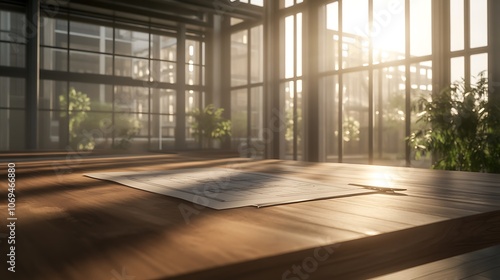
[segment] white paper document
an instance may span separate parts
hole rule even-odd
[[[255,206],[259,207],[305,201],[329,198],[373,192],[372,190],[350,186],[345,183],[328,184],[299,179],[292,179],[281,176],[255,172],[250,172],[227,168],[196,168],[194,169],[185,169],[139,172],[127,172],[93,173],[84,175],[92,178],[113,181],[131,187],[151,192],[174,197],[215,209],[225,209],[249,206]]]

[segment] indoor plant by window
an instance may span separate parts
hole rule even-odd
[[[409,143],[416,152],[417,157],[427,153],[432,153],[435,157],[433,168],[440,169],[500,173],[500,105],[488,101],[488,81],[483,71],[478,75],[476,84],[468,85],[463,81],[454,83],[440,93],[430,98],[421,98],[419,104],[422,111],[419,115],[418,122],[423,122],[426,126],[412,134],[409,139]]]
[[[201,110],[197,108],[195,109],[189,114],[193,119],[191,126],[194,131],[194,136],[198,138],[198,139],[201,144],[202,148],[213,148],[214,140],[219,140],[221,141],[231,136],[231,121],[226,119],[222,117],[224,110],[223,108],[217,108],[212,104],[208,104],[205,108]]]

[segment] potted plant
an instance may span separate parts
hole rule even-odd
[[[198,138],[199,142],[203,148],[212,148],[215,140],[219,140],[221,141],[231,136],[231,121],[226,119],[222,117],[224,110],[223,108],[217,108],[212,104],[208,104],[205,108],[201,110],[197,108],[192,111],[189,115],[193,118],[193,122],[191,124],[193,131],[194,136]]]
[[[417,122],[421,122],[425,124],[422,128],[412,133],[409,139],[409,143],[416,152],[417,157],[427,153],[434,155],[435,161],[432,168],[438,169],[483,172],[500,173],[500,105],[488,101],[488,81],[483,72],[479,74],[477,82],[472,85],[468,85],[463,81],[454,83],[449,87],[430,98],[420,98],[418,107],[422,109]]]

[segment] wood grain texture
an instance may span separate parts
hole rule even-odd
[[[291,270],[293,265],[301,266],[305,262],[309,279],[366,279],[469,252],[500,243],[500,176],[496,175],[343,164],[309,163],[275,160],[254,161],[235,157],[227,158],[228,154],[186,153],[182,154],[152,154],[128,156],[93,156],[73,154],[30,157],[21,157],[17,163],[17,253],[18,257],[16,279],[114,279],[123,274],[140,279],[294,279],[300,277]],[[375,193],[261,208],[250,207],[218,211],[180,200],[82,176],[91,172],[138,171],[215,166],[268,173],[334,183],[373,183],[382,180],[389,184],[400,185],[409,191],[397,195]],[[6,220],[6,206],[3,202],[0,206],[0,220]],[[0,261],[4,267],[6,255],[1,251]],[[0,178],[6,178],[6,168],[1,168]],[[0,161],[16,161],[11,157],[0,157]],[[7,196],[5,189],[0,189],[0,199]],[[0,279],[12,279],[3,277],[5,269],[1,266]],[[321,262],[315,255],[328,256]],[[318,266],[313,269],[314,259]],[[6,233],[3,226],[0,233]]]

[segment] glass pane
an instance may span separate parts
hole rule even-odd
[[[247,114],[248,110],[247,89],[242,89],[240,90],[236,90],[231,92],[231,110],[232,132],[232,141],[237,148],[241,145],[246,145],[247,137],[247,121],[248,119]]]
[[[185,100],[185,106],[186,104],[185,110],[188,114],[194,111],[194,109],[198,108],[199,109],[204,107],[203,100],[201,95],[200,92],[191,90],[187,90],[189,91],[186,91]],[[187,142],[191,142],[190,146],[193,147],[198,147],[195,145],[200,145],[199,141],[195,138],[193,134],[194,130],[193,131],[192,126],[194,119],[190,116],[189,115],[186,119],[186,127],[187,129],[186,134],[186,138],[190,140]]]
[[[112,42],[112,28],[103,26],[85,23],[70,21],[70,48],[80,50],[100,52],[106,52],[106,41]]]
[[[151,104],[153,113],[166,114],[176,114],[176,91],[168,89],[163,89],[153,88],[152,91],[152,97]]]
[[[286,125],[284,130],[282,130],[281,141],[282,150],[281,155],[286,159],[294,159],[294,140],[297,123],[295,122],[294,97],[296,93],[295,88],[295,82],[287,82],[280,85],[280,89],[281,101],[282,103],[280,107],[283,108],[282,116]]]
[[[329,77],[322,78],[320,82],[320,93],[322,102],[320,104],[321,115],[325,117],[324,122],[325,126],[324,132],[324,136],[326,157],[326,161],[331,162],[338,162],[339,156],[338,148],[339,134],[339,91],[338,76],[327,76]]]
[[[113,87],[111,85],[88,83],[82,83],[70,82],[70,89],[73,88],[78,92],[80,92],[90,99],[90,111],[112,111],[113,108],[112,105]]]
[[[303,120],[304,116],[302,112],[303,112],[303,89],[302,80],[297,80],[296,84],[297,104],[297,109],[295,113],[296,126],[297,138],[297,157],[296,155],[297,160],[303,160],[303,150],[304,128],[304,122]]]
[[[338,11],[338,2],[334,2],[327,5],[326,6],[326,28],[330,30],[338,31],[338,18],[339,20]]]
[[[67,49],[57,49],[46,47],[41,47],[40,51],[41,53],[40,59],[40,63],[41,69],[50,70],[67,71]]]
[[[473,48],[477,47],[486,46],[488,42],[488,19],[487,4],[487,0],[475,0],[470,2],[470,47]]]
[[[471,84],[474,84],[478,79],[481,72],[485,71],[485,77],[488,77],[487,73],[488,67],[488,54],[486,53],[481,53],[483,54],[472,55],[471,58]]]
[[[149,55],[149,34],[147,33],[127,30],[121,29],[116,29],[115,32],[116,41],[115,42],[115,53],[119,55],[123,55],[130,56],[147,58]]]
[[[465,15],[464,8],[464,0],[450,0],[450,25],[451,31],[450,35],[451,43],[451,51],[464,50],[464,19]]]
[[[128,148],[132,145],[135,147],[146,147],[148,140],[147,138],[149,133],[148,130],[148,115],[140,113],[116,113],[114,116],[114,124],[113,129],[115,140],[115,146],[118,148]]]
[[[368,17],[368,0],[352,0],[350,1],[344,1],[342,5],[342,14],[346,16],[342,16],[343,35],[342,54],[343,62],[342,64],[343,68],[355,67],[365,65],[368,63],[369,54]]]
[[[374,79],[373,83],[374,95],[374,163],[378,165],[382,165],[405,166],[405,161],[406,142],[405,137],[406,118],[405,85],[406,78],[405,71],[405,65],[397,67],[388,67],[374,71]]]
[[[190,40],[186,40],[186,62],[190,62],[190,61],[194,64],[201,64],[200,47],[200,42],[198,41]]]
[[[39,148],[42,149],[52,150],[61,149],[66,149],[68,144],[67,143],[68,128],[67,120],[61,117],[61,113],[58,111],[39,111],[39,117],[38,121],[39,131],[44,133],[39,133]]]
[[[451,72],[450,79],[452,83],[454,82],[458,82],[462,81],[465,77],[465,70],[464,57],[454,57],[456,58],[451,58]]]
[[[368,72],[366,71],[343,74],[343,118],[342,122],[343,128],[343,162],[354,163],[368,163],[368,124],[369,112],[368,107],[369,103],[368,96]]]
[[[431,0],[410,0],[410,52],[411,56],[419,56],[430,55],[432,52],[432,29]]]
[[[249,2],[253,5],[259,6],[262,7],[264,6],[264,0],[252,0]]]
[[[411,130],[412,132],[426,128],[423,122],[417,122],[418,116],[422,109],[418,105],[418,100],[421,98],[430,98],[432,94],[432,61],[421,62],[410,66],[410,75],[411,87],[410,91],[411,97]],[[411,166],[414,167],[429,168],[431,164],[431,154],[425,156],[418,160],[415,157],[415,153],[412,149],[411,154]]]
[[[251,107],[250,118],[251,127],[250,144],[251,146],[249,150],[251,157],[256,158],[263,158],[265,153],[264,132],[264,109],[263,88],[261,87],[251,88]]]
[[[14,43],[6,43],[0,42],[0,66],[5,66],[20,67],[24,68],[25,66],[26,53],[25,52],[25,45]]]
[[[191,85],[199,85],[200,83],[200,74],[201,76],[200,69],[201,71],[200,66],[195,65],[191,64],[187,64],[186,67],[186,73],[185,80],[186,84]]]
[[[68,87],[67,82],[63,82],[48,80],[40,80],[40,89],[39,108],[43,109],[56,110],[66,110],[68,105],[60,105],[60,98],[67,99],[68,91]]]
[[[25,29],[26,27],[24,14],[8,11],[4,11],[0,10],[0,40],[11,41],[9,42],[25,43],[26,41]]]
[[[151,52],[152,52],[151,56],[153,59],[157,59],[173,61],[177,60],[176,56],[177,40],[175,37],[164,36],[160,35],[152,35]]]
[[[297,66],[296,72],[296,76],[298,77],[302,76],[302,13],[298,13],[296,17],[297,21],[297,26],[296,37],[297,35],[296,44],[297,48],[296,55],[296,68]]]
[[[20,78],[0,77],[0,107],[7,108],[25,108],[25,94],[26,96],[25,87],[25,78]]]
[[[126,57],[115,56],[115,75],[120,76],[131,77],[132,79],[143,80],[147,81],[149,78],[149,60],[145,59]]]
[[[319,32],[321,32],[319,37],[320,43],[319,54],[322,59],[319,60],[319,67],[320,71],[339,70],[339,58],[338,56],[339,52],[338,48],[339,44],[338,21],[338,2],[334,2],[325,6],[324,11],[320,15],[320,20],[321,24],[324,28]]]
[[[0,121],[0,131],[3,133],[0,133],[0,151],[16,151],[25,150],[25,110],[10,110],[0,109],[0,119],[3,121]]]
[[[281,30],[280,34],[284,35],[280,41],[280,78],[289,78],[294,77],[295,71],[294,62],[295,64],[294,56],[295,56],[294,52],[295,32],[295,27],[294,15],[285,18],[285,19],[281,24]]]
[[[46,17],[42,17],[42,23],[40,27],[40,31],[41,45],[50,46],[54,46],[66,48],[68,47],[67,32],[68,25],[66,20],[57,19]]]
[[[176,63],[164,61],[159,61],[155,60],[150,63],[152,63],[152,67],[151,76],[152,81],[156,81],[170,83],[175,83],[176,81]]]
[[[282,7],[286,8],[290,7],[294,5],[294,0],[280,0],[280,8],[284,8]]]
[[[85,52],[75,51],[70,51],[70,72],[85,73],[99,74],[112,75],[112,55],[98,54]]]
[[[231,85],[233,86],[244,85],[248,83],[248,79],[247,75],[248,71],[247,66],[248,61],[247,56],[248,52],[247,43],[247,31],[245,30],[240,32],[232,34],[231,37]]]
[[[115,111],[130,112],[145,113],[149,112],[148,88],[139,87],[119,86],[115,86]]]
[[[75,150],[89,150],[110,148],[112,139],[112,133],[122,127],[112,124],[112,117],[110,113],[101,113],[91,112],[89,113],[75,112],[70,117],[77,119],[83,119],[81,122],[77,121],[70,122],[69,129],[69,139],[70,147]],[[67,122],[65,113],[60,113],[61,117],[61,123]]]
[[[171,115],[151,115],[151,150],[160,150],[173,149],[175,146],[175,127],[176,123],[175,116]]]
[[[374,51],[373,62],[377,63],[397,60],[401,60],[405,58],[405,0],[374,0],[373,5],[374,5],[373,26],[372,35]]]
[[[251,82],[254,83],[263,82],[263,25],[251,29],[251,55],[250,53],[251,61]]]

